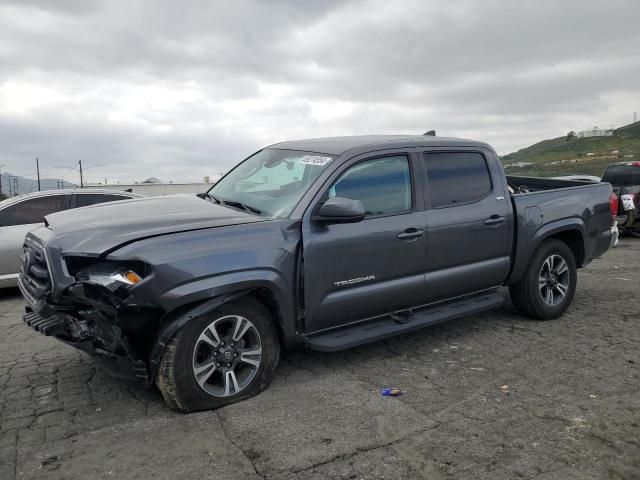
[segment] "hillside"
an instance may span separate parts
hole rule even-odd
[[[542,141],[501,158],[508,174],[554,176],[577,174],[601,175],[605,167],[612,162],[626,160],[640,160],[640,122],[636,122],[614,130],[613,136],[603,137],[573,138],[569,139],[565,136]],[[532,164],[519,167],[510,165],[519,162],[527,162]],[[630,158],[625,158],[625,155],[634,155]],[[617,154],[611,153],[617,150]]]
[[[7,172],[2,172],[1,177],[1,191],[6,197],[13,189],[14,185],[17,185],[17,193],[22,194],[37,191],[37,180],[12,174]],[[48,190],[60,188],[74,188],[76,185],[66,181],[57,179],[43,179],[41,181],[41,190]],[[14,177],[17,181],[14,183]]]

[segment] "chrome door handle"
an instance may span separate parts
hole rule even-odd
[[[424,235],[424,230],[422,230],[414,228],[410,228],[401,233],[397,234],[397,238],[403,240],[409,240],[418,238]]]
[[[497,225],[503,223],[506,219],[507,218],[503,216],[493,215],[492,216],[484,221],[485,226],[486,225]]]

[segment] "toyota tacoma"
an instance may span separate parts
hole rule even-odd
[[[158,387],[170,408],[186,411],[210,409],[253,396],[269,385],[283,348],[301,346],[320,351],[336,351],[498,307],[505,301],[499,287],[508,286],[514,306],[525,316],[541,320],[559,317],[570,307],[577,286],[577,270],[610,249],[617,200],[610,184],[505,176],[499,157],[487,143],[430,136],[366,136],[317,139],[281,143],[262,149],[236,166],[205,194],[136,199],[52,214],[26,238],[19,284],[26,302],[25,322],[35,330],[90,353],[116,375],[141,379]]]

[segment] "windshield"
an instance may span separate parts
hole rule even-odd
[[[280,218],[288,217],[304,194],[335,157],[328,155],[309,152],[268,148],[260,151],[241,163],[209,190],[208,194],[216,200],[232,206],[249,210],[269,217]]]
[[[627,186],[633,186],[640,185],[640,165],[626,164],[621,165],[615,165],[607,167],[601,181],[610,183],[614,186],[620,187]]]

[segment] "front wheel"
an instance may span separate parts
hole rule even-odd
[[[188,412],[216,408],[254,396],[268,386],[272,379],[279,359],[279,344],[276,329],[270,314],[260,303],[252,299],[225,304],[214,311],[193,320],[180,330],[177,335],[168,342],[163,355],[156,382],[168,406],[174,409]]]
[[[511,298],[518,311],[527,316],[538,319],[554,319],[562,315],[569,307],[574,296],[577,283],[577,269],[574,254],[566,243],[556,240],[547,240],[539,247],[530,260],[522,280],[510,287]]]

